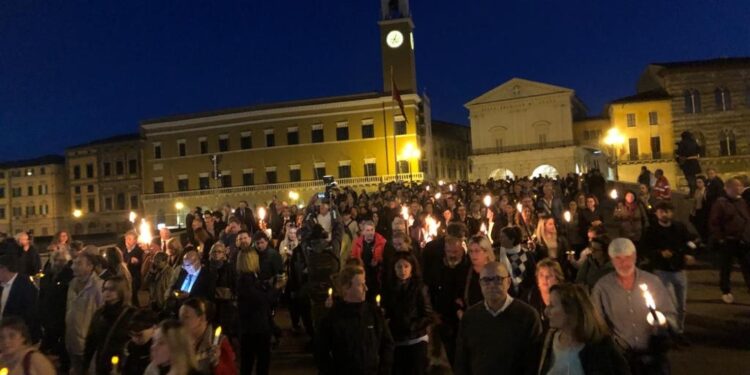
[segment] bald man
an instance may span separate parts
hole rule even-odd
[[[185,255],[183,261],[182,269],[176,281],[171,288],[171,293],[179,299],[183,299],[199,297],[210,301],[214,301],[217,275],[211,271],[209,267],[203,267],[201,263],[201,256],[196,250],[190,250]]]

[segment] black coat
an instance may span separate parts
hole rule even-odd
[[[585,374],[608,375],[627,375],[631,374],[627,361],[619,351],[611,337],[608,336],[598,342],[594,343],[587,343],[579,353],[578,355]],[[556,330],[551,330],[547,335],[543,348],[539,374],[547,374],[554,363],[552,343]]]
[[[189,294],[190,299],[198,297],[210,301],[214,301],[217,278],[216,274],[211,271],[209,267],[201,267],[200,272]],[[183,269],[180,273],[176,281],[172,286],[172,291],[179,291],[188,273]]]
[[[428,326],[434,323],[434,316],[427,289],[421,281],[412,277],[406,283],[398,282],[389,283],[383,291],[383,300],[381,305],[385,311],[385,315],[388,321],[388,325],[393,337],[396,342],[418,338],[426,335]]]
[[[44,270],[45,276],[40,280],[39,301],[39,310],[45,313],[40,315],[40,320],[45,332],[55,330],[61,334],[64,332],[66,307],[67,303],[67,293],[69,285],[74,276],[69,264],[67,265],[56,274],[53,274],[49,262]]]
[[[23,249],[19,247],[19,272],[23,274],[30,275],[34,275],[41,271],[42,269],[41,259],[39,253],[35,247],[31,246],[27,251],[23,251]]]
[[[9,293],[3,312],[2,317],[16,316],[24,320],[29,329],[29,331],[33,343],[37,343],[41,337],[41,329],[37,313],[38,291],[27,275],[18,273]]]
[[[383,375],[390,374],[393,361],[394,342],[387,324],[379,308],[367,302],[359,303],[348,303],[341,301],[337,301],[327,316],[322,319],[319,330],[316,330],[316,357],[321,375],[337,374],[344,375],[355,374],[370,375],[379,374]]]
[[[90,362],[95,361],[96,374],[107,375],[111,373],[111,361],[112,356],[118,356],[122,358],[125,346],[129,339],[129,335],[128,326],[136,309],[119,303],[114,305],[105,305],[98,309],[92,318],[85,343],[84,357],[83,359],[85,368],[89,368]]]
[[[271,324],[271,313],[272,291],[267,283],[260,281],[255,273],[239,273],[237,277],[237,285],[236,287],[239,327],[240,334],[270,334],[272,329]]]

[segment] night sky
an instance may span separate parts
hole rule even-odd
[[[0,0],[0,161],[64,152],[65,147],[112,135],[138,131],[139,121],[162,116],[273,102],[380,90],[382,84],[378,26],[380,0],[329,1],[275,0],[222,1]],[[418,84],[432,99],[434,118],[468,124],[466,102],[514,76],[573,88],[588,107],[590,116],[600,114],[607,101],[634,93],[638,76],[648,63],[750,55],[750,0],[613,1],[593,0],[568,1],[506,0],[412,0],[411,9],[416,28],[415,39]]]

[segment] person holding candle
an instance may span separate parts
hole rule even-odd
[[[215,331],[209,322],[209,304],[211,303],[198,298],[190,298],[180,307],[179,314],[179,320],[184,326],[190,338],[197,362],[197,370],[203,374],[226,375],[235,375],[238,373],[235,363],[235,354],[229,341],[223,336],[219,335],[218,340],[215,336]]]
[[[571,374],[626,375],[630,374],[627,362],[616,346],[609,333],[607,326],[597,312],[586,291],[580,285],[562,283],[550,287],[549,302],[545,311],[551,330],[547,333],[542,352],[539,374]]]
[[[201,375],[198,369],[195,352],[189,335],[186,328],[178,321],[174,320],[165,320],[159,324],[158,329],[154,332],[153,342],[150,350],[151,356],[151,361],[145,371],[145,375]]]
[[[585,248],[587,243],[586,238],[579,230],[579,207],[576,201],[572,200],[568,204],[570,220],[564,220],[562,228],[564,229],[564,233],[573,250],[578,254]]]
[[[535,251],[535,258],[540,259],[549,258],[559,263],[567,279],[575,279],[576,268],[570,262],[575,260],[575,253],[571,248],[566,237],[558,234],[556,223],[554,218],[550,216],[542,216],[537,227],[535,234],[536,239],[534,247]]]
[[[84,369],[93,369],[92,373],[100,375],[109,375],[112,370],[112,364],[110,360],[112,356],[122,356],[124,347],[128,340],[128,328],[131,319],[136,310],[131,305],[130,289],[128,280],[119,276],[115,276],[103,282],[102,295],[105,304],[94,313],[86,338],[83,361]]]
[[[150,349],[152,345],[155,332],[157,328],[157,318],[156,313],[148,309],[140,309],[134,313],[128,326],[128,333],[130,340],[126,343],[118,369],[121,375],[142,375],[148,366],[150,361]]]
[[[200,256],[196,250],[188,250],[183,257],[182,269],[170,290],[170,294],[174,295],[179,300],[184,300],[190,297],[194,298],[199,297],[211,301],[214,299],[216,286],[216,274],[212,272],[209,267],[203,267]]]
[[[633,374],[669,374],[669,364],[666,354],[669,347],[668,334],[670,328],[675,326],[677,314],[670,295],[658,276],[636,268],[636,249],[631,240],[624,238],[616,238],[609,244],[608,252],[616,271],[602,277],[596,284],[592,292],[592,299],[598,311],[608,324],[615,341],[624,352]],[[649,324],[647,316],[652,313],[642,297],[639,286],[645,284],[653,296],[657,310],[667,318],[665,324]]]
[[[364,270],[359,267],[345,267],[336,278],[337,290],[341,298],[334,303],[330,312],[323,319],[316,335],[315,357],[321,375],[374,374],[390,374],[392,369],[394,344],[388,325],[383,317],[382,310],[374,304],[366,301],[366,293],[367,289]]]
[[[21,318],[15,317],[3,318],[0,322],[0,367],[6,368],[10,374],[38,375],[55,375],[56,371],[52,363],[40,352],[36,350],[32,343],[27,326]]]

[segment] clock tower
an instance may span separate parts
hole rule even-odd
[[[414,50],[414,40],[413,33],[414,25],[410,16],[408,0],[381,0],[381,20],[379,21],[383,71],[383,91],[391,93],[391,73],[400,93],[416,93],[417,89]]]

